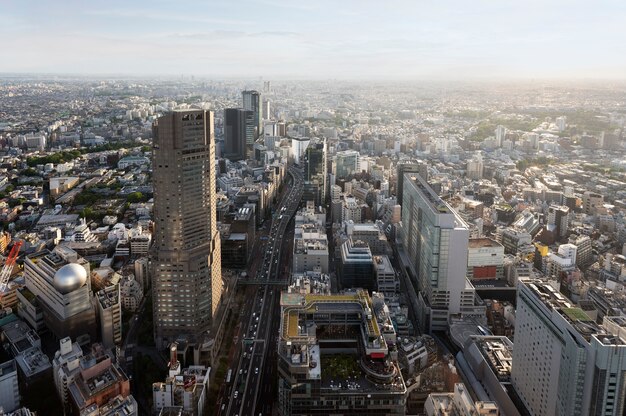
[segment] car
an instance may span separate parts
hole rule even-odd
[[[234,396],[233,396],[236,400],[238,396],[238,391],[235,391]]]
[[[240,375],[244,374],[243,373],[243,369],[240,369],[239,372]]]
[[[255,368],[255,374],[258,374],[259,369],[257,368],[259,367]]]

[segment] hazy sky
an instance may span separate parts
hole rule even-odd
[[[334,0],[158,1],[0,0],[0,72],[35,72],[113,74],[191,74],[215,77],[369,78],[382,79],[492,77],[509,78],[557,77],[626,78],[626,0],[516,0],[429,0]]]

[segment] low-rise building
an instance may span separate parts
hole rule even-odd
[[[497,416],[500,414],[496,403],[488,401],[474,401],[463,383],[457,383],[454,388],[454,392],[450,393],[431,393],[428,397],[425,404],[425,412],[427,416],[463,416],[467,415],[486,416]]]
[[[192,416],[205,414],[206,396],[208,394],[209,376],[210,370],[203,366],[191,366],[182,370],[180,362],[177,359],[177,348],[175,344],[170,347],[170,352],[169,375],[164,382],[153,383],[153,402],[155,410],[161,412],[165,409],[175,407],[180,407],[182,411],[180,416]]]
[[[404,415],[406,388],[392,345],[387,342],[388,337],[394,336],[393,327],[381,309],[376,308],[366,291],[358,291],[335,295],[323,295],[301,294],[282,292],[281,297],[281,321],[278,351],[279,390],[278,407],[280,415],[298,415],[309,414],[313,409],[320,413],[330,413],[340,411],[343,415],[373,413],[391,415]],[[335,348],[342,348],[343,354],[328,353]],[[379,314],[386,322],[381,324],[378,320]]]

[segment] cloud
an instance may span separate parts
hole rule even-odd
[[[253,21],[247,20],[223,18],[207,17],[197,14],[191,14],[161,13],[148,10],[116,9],[110,10],[88,10],[84,12],[85,15],[90,16],[106,17],[130,19],[143,20],[159,20],[173,22],[200,23],[226,25],[250,25]]]

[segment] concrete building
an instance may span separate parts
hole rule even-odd
[[[576,264],[578,267],[582,267],[590,265],[593,261],[593,250],[591,239],[587,236],[576,236],[573,240],[570,236],[570,242],[576,246]]]
[[[547,282],[535,279],[519,281],[518,286],[515,339],[511,377],[512,383],[518,395],[532,415],[622,415],[625,409],[626,381],[626,344],[618,334],[610,332],[609,328],[598,324],[581,309],[576,307]]]
[[[504,276],[504,246],[496,241],[489,238],[470,238],[468,246],[468,256],[467,277],[471,280],[478,280],[487,279],[485,280],[502,279]]]
[[[499,416],[499,411],[496,403],[488,401],[474,401],[463,383],[456,383],[454,387],[454,392],[450,393],[430,393],[426,401],[424,408],[426,416]]]
[[[93,296],[91,289],[90,267],[88,262],[73,250],[62,246],[57,246],[52,252],[44,250],[26,257],[24,264],[24,272],[26,288],[32,296],[26,295],[25,290],[20,300],[23,304],[22,309],[25,313],[41,309],[45,325],[59,338],[67,336],[75,337],[86,333],[95,338],[96,313],[92,302]],[[36,316],[29,316],[29,321],[36,322]]]
[[[506,254],[511,254],[515,255],[519,253],[526,254],[534,252],[534,248],[531,243],[533,239],[531,235],[527,231],[510,228],[501,227],[496,230],[496,241],[503,245]]]
[[[77,185],[80,181],[80,177],[55,177],[49,179],[50,191],[50,195],[53,199],[58,197],[62,195]]]
[[[517,408],[515,394],[511,384],[511,372],[513,356],[513,343],[506,336],[480,336],[474,335],[463,347],[463,355],[471,373],[478,383],[472,383],[473,388],[480,391],[474,393],[480,397],[486,396],[495,403],[502,414],[509,416],[519,416],[527,412]]]
[[[329,272],[329,254],[327,237],[325,231],[320,230],[309,224],[304,224],[297,229],[294,238],[293,266],[291,270],[295,273],[303,273],[308,271],[319,270],[325,274]]]
[[[136,166],[144,166],[142,165],[149,166],[151,160],[144,156],[130,155],[132,156],[127,156],[122,158],[118,161],[117,166],[120,169],[125,169],[129,167]]]
[[[90,353],[80,359],[78,371],[73,378],[67,385],[69,407],[76,416],[95,405],[102,407],[118,396],[127,397],[130,395],[130,383],[128,378],[121,369],[104,350],[100,344],[94,344]]]
[[[363,217],[362,214],[362,205],[355,197],[349,196],[345,196],[341,202],[341,221],[346,222],[351,221],[355,223],[360,223]]]
[[[222,290],[220,239],[216,222],[215,143],[213,129],[213,115],[212,111],[189,110],[185,111],[175,111],[159,118],[153,126],[154,148],[153,157],[154,209],[155,227],[153,248],[151,254],[153,289],[155,339],[158,347],[165,347],[180,338],[184,338],[191,343],[198,343],[211,327],[220,302]]]
[[[80,346],[77,342],[72,342],[71,338],[67,337],[60,340],[59,344],[60,348],[56,352],[52,363],[53,371],[53,376],[56,389],[64,409],[69,410],[69,395],[68,386],[74,379],[80,370],[80,361],[83,356],[83,352]]]
[[[120,344],[122,340],[122,314],[120,290],[119,284],[108,286],[96,293],[97,307],[100,324],[100,328],[102,343],[105,348],[112,348]]]
[[[468,226],[452,208],[438,196],[420,175],[405,174],[404,182],[402,220],[402,232],[403,246],[408,260],[414,288],[418,293],[418,320],[424,331],[429,331],[447,328],[450,314],[476,313],[477,299],[474,288],[466,277],[469,233]]]
[[[41,340],[37,333],[24,322],[14,317],[7,323],[1,327],[1,338],[7,351],[13,356],[18,370],[20,384],[28,386],[35,382],[49,377],[52,368],[49,358],[41,351]]]
[[[278,414],[285,415],[333,414],[338,411],[345,415],[377,414],[382,415],[404,415],[406,388],[398,363],[392,356],[388,342],[395,342],[395,333],[386,313],[375,306],[371,298],[364,290],[336,295],[318,295],[281,292],[281,320],[278,351],[278,375],[279,379]],[[341,348],[342,354],[334,354],[337,348]]]
[[[210,370],[203,366],[191,366],[182,370],[180,362],[177,359],[177,348],[175,343],[170,346],[170,358],[168,376],[164,382],[153,383],[153,406],[156,411],[160,412],[164,409],[174,407],[180,407],[182,411],[182,416],[204,415],[209,385],[209,376]]]
[[[585,191],[583,195],[583,210],[585,214],[590,215],[598,215],[598,210],[602,208],[604,204],[604,198],[602,194],[597,193],[589,191]]]
[[[0,365],[0,408],[6,412],[12,412],[16,410],[20,407],[20,394],[19,389],[17,368],[15,360],[8,360]]]
[[[386,296],[394,296],[399,292],[400,284],[398,277],[387,255],[373,255],[374,272],[376,281],[377,292],[381,293]]]
[[[346,233],[354,239],[352,240],[359,240],[367,243],[373,255],[387,255],[391,253],[391,248],[384,233],[376,223],[354,223],[348,222],[346,225]]]
[[[80,412],[80,416],[139,416],[139,407],[136,401],[132,395],[125,397],[118,395],[103,406],[99,406],[95,403],[87,407]]]
[[[149,253],[149,249],[151,244],[152,238],[152,234],[143,230],[139,227],[140,228],[132,228],[129,232],[129,237],[128,239],[130,247],[130,255],[138,257],[141,256],[147,256]]]
[[[306,151],[309,145],[310,141],[309,137],[302,137],[298,136],[296,137],[290,137],[291,144],[291,148],[290,157],[297,166],[303,163]]]
[[[143,289],[140,284],[133,275],[127,275],[122,278],[119,283],[120,287],[120,301],[123,309],[131,312],[135,312],[139,306],[143,297]]]
[[[484,167],[482,155],[479,154],[467,162],[467,177],[473,180],[477,180],[482,179],[483,175]]]

